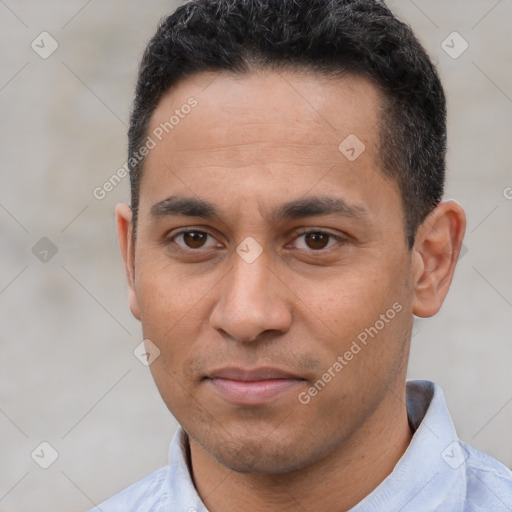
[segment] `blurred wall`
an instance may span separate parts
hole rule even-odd
[[[0,512],[83,511],[167,462],[167,446],[177,425],[160,399],[147,368],[132,353],[141,340],[141,328],[129,313],[122,263],[117,246],[113,212],[116,202],[128,200],[128,178],[99,200],[92,193],[124,164],[128,115],[138,60],[159,19],[178,5],[171,1],[72,0],[68,1],[2,0],[0,4],[2,63],[0,70],[0,264],[0,432]],[[468,212],[468,227],[463,254],[449,295],[439,315],[415,324],[409,377],[432,379],[442,386],[461,438],[512,466],[512,341],[512,242],[511,238],[512,190],[511,156],[512,130],[512,3],[508,0],[392,1],[388,5],[412,27],[438,66],[446,88],[449,110],[449,147],[447,196],[458,200]]]

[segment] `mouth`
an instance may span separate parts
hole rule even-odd
[[[230,367],[213,371],[203,379],[212,391],[225,400],[235,405],[245,406],[250,405],[263,405],[272,402],[297,389],[304,384],[305,379],[285,371],[275,368],[266,367],[251,369],[246,369]]]

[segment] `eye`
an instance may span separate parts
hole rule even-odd
[[[183,230],[167,238],[170,242],[174,242],[183,249],[192,249],[192,250],[222,247],[222,245],[217,242],[216,239],[207,232],[195,229],[190,229],[186,230]]]
[[[318,251],[327,249],[344,239],[342,237],[328,232],[316,230],[310,230],[308,231],[303,231],[295,240],[295,247],[302,250],[302,249]]]

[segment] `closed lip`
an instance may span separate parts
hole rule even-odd
[[[226,367],[215,370],[209,373],[205,378],[216,379],[223,379],[247,382],[251,382],[271,380],[281,379],[306,380],[290,372],[276,368],[268,367],[262,367],[251,369],[246,369],[238,367]]]
[[[236,406],[263,406],[277,400],[282,397],[289,396],[292,391],[296,391],[298,386],[302,385],[305,379],[285,370],[269,367],[250,368],[226,367],[211,372],[206,376],[204,381],[207,386],[223,399]]]

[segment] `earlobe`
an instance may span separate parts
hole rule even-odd
[[[130,208],[127,204],[121,203],[116,206],[115,211],[117,225],[119,246],[122,254],[128,284],[129,302],[131,311],[135,318],[140,319],[140,314],[135,287],[135,265],[134,252],[135,250],[133,242],[132,231],[133,227],[132,222],[132,212]]]
[[[413,269],[414,289],[413,314],[419,317],[429,317],[435,315],[439,310],[445,298],[452,280],[460,251],[465,230],[466,222],[464,210],[457,202],[451,200],[441,202],[428,216],[419,228],[413,250]]]

